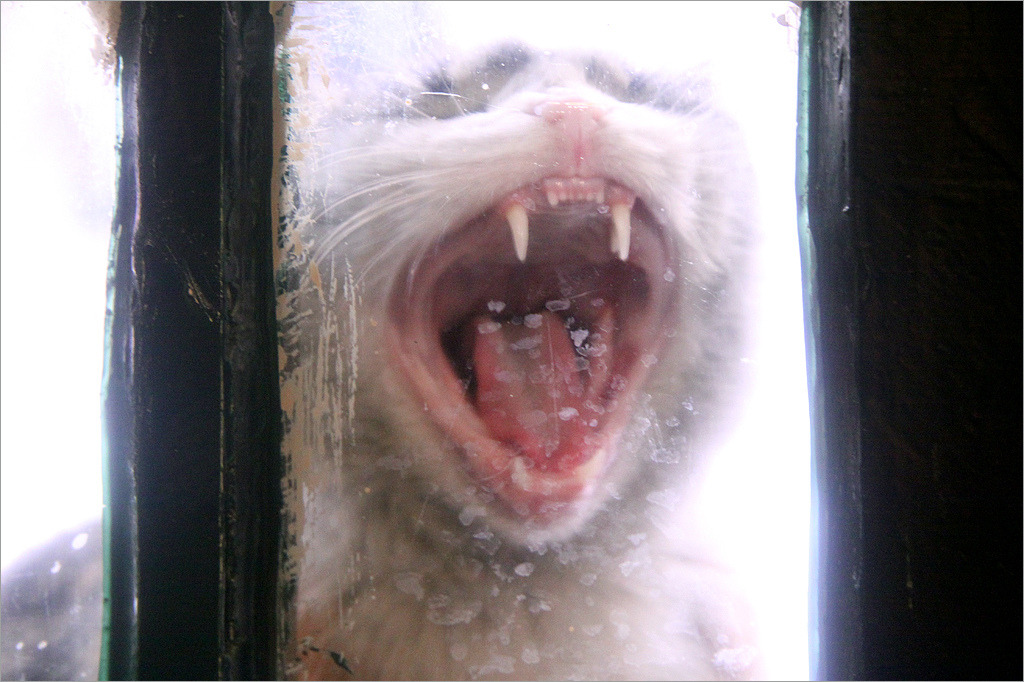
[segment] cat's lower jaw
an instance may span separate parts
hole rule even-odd
[[[717,567],[694,558],[657,535],[639,530],[648,524],[647,513],[628,503],[613,505],[618,524],[638,531],[614,537],[584,529],[574,539],[527,548],[509,542],[490,528],[486,517],[457,520],[441,499],[420,499],[412,492],[420,487],[411,477],[394,471],[377,474],[368,485],[375,492],[335,526],[360,525],[358,539],[319,542],[307,558],[306,585],[300,606],[301,675],[314,679],[715,679],[747,676],[757,661],[741,600],[735,595],[731,576]],[[348,559],[354,556],[377,567],[370,574]],[[661,522],[680,528],[668,512]],[[352,675],[338,666],[342,656]]]

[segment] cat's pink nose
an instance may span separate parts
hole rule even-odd
[[[565,177],[587,177],[593,174],[593,156],[595,152],[595,137],[606,111],[603,106],[579,97],[570,96],[551,99],[539,105],[536,110],[536,114],[553,127],[560,141],[559,154],[562,158],[557,164],[556,174]]]
[[[548,123],[565,126],[569,128],[583,128],[597,123],[605,115],[605,107],[581,98],[570,97],[568,98],[550,100],[538,106],[537,113]]]

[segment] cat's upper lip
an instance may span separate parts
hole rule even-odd
[[[616,442],[628,419],[630,405],[654,362],[676,309],[675,276],[677,244],[632,191],[608,179],[558,179],[538,181],[515,190],[463,226],[455,226],[400,270],[390,297],[387,340],[398,374],[432,419],[464,453],[463,464],[477,484],[519,516],[542,522],[555,518],[597,484],[616,456]],[[529,212],[531,249],[528,257],[511,248],[506,214],[510,204]],[[628,260],[615,251],[615,232],[609,204],[613,199],[632,207]],[[522,375],[512,383],[528,396],[498,396],[489,406],[481,390],[492,394],[504,386],[501,374]],[[537,355],[519,355],[519,346],[544,351]],[[533,433],[532,419],[550,424]],[[529,317],[537,320],[535,340],[531,335]],[[544,395],[557,394],[551,406]]]

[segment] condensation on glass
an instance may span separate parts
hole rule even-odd
[[[282,662],[289,677],[480,678],[619,678],[804,677],[808,676],[808,578],[811,481],[795,181],[798,10],[790,3],[633,3],[580,5],[572,3],[298,4],[282,8],[278,57],[281,149],[277,275],[288,535]]]
[[[97,679],[99,662],[102,607],[102,540],[99,520],[102,509],[100,403],[108,247],[113,206],[117,115],[110,24],[116,23],[117,3],[2,3],[2,180],[0,184],[3,359],[0,449],[2,460],[2,595],[0,673],[3,679]]]

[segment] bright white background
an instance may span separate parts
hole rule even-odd
[[[60,531],[99,517],[102,511],[100,409],[107,253],[114,195],[116,102],[113,82],[93,60],[96,30],[83,3],[2,3],[0,130],[0,346],[0,552],[4,569],[20,554]]]

